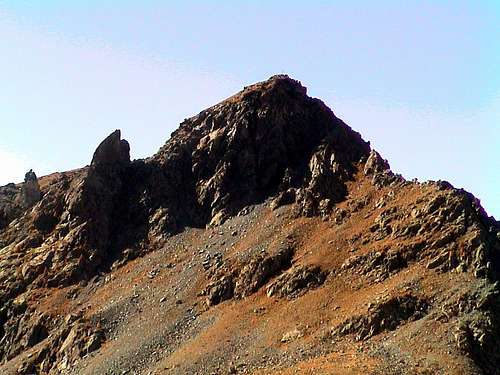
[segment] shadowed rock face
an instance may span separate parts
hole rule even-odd
[[[181,216],[179,208],[167,203],[180,193],[185,195],[189,215],[184,222],[172,223],[173,228],[184,225],[217,224],[249,204],[256,203],[292,188],[300,190],[298,195],[303,213],[310,215],[318,213],[321,201],[327,200],[333,203],[342,200],[346,193],[345,182],[351,178],[360,159],[368,156],[369,146],[360,136],[341,121],[319,100],[308,97],[305,89],[300,83],[285,76],[275,76],[268,81],[248,87],[237,95],[202,112],[197,116],[182,123],[179,129],[173,133],[171,138],[147,164],[154,171],[154,181],[167,187],[158,193],[151,187],[151,200],[167,210],[172,221]]]
[[[63,319],[39,314],[34,307],[40,290],[84,284],[99,274],[105,273],[150,250],[162,247],[172,235],[191,227],[213,229],[252,205],[266,202],[273,209],[292,204],[294,218],[321,216],[341,227],[370,203],[371,196],[383,189],[392,189],[392,194],[374,204],[373,210],[379,210],[374,222],[365,223],[371,212],[359,219],[366,226],[351,243],[372,244],[392,238],[402,243],[379,251],[367,251],[345,260],[338,271],[314,263],[298,264],[295,245],[251,256],[244,262],[239,259],[225,259],[223,268],[208,271],[206,283],[200,292],[210,308],[232,298],[236,302],[265,290],[269,296],[296,301],[314,289],[319,289],[341,273],[351,273],[371,282],[382,282],[418,261],[424,260],[427,269],[439,272],[470,272],[473,277],[484,280],[487,298],[474,290],[465,297],[467,307],[453,312],[461,322],[456,331],[459,348],[487,373],[493,373],[500,360],[489,347],[498,343],[500,322],[498,289],[494,282],[500,280],[500,227],[494,219],[489,218],[473,196],[442,182],[433,184],[431,197],[412,203],[413,207],[385,208],[401,189],[413,185],[391,171],[388,163],[355,132],[333,114],[320,100],[308,97],[306,89],[297,81],[281,75],[246,88],[234,96],[184,121],[160,150],[149,159],[130,161],[129,145],[117,129],[99,144],[88,167],[59,174],[42,183],[31,170],[23,184],[0,186],[0,361],[7,361],[36,346],[41,345],[19,371],[25,373],[48,371],[58,372],[81,357],[97,349],[104,338],[103,333],[82,317]],[[356,334],[361,341],[421,318],[432,311],[432,301],[425,296],[411,294],[379,303],[365,314],[352,317],[339,326],[336,335]],[[348,200],[347,210],[338,208],[355,190],[352,184],[367,180],[372,190],[360,201]]]
[[[155,238],[179,232],[185,227],[200,227],[219,224],[248,205],[258,203],[292,189],[300,214],[313,215],[331,208],[335,202],[341,201],[346,193],[346,183],[354,174],[361,159],[368,157],[370,149],[360,136],[340,120],[319,100],[308,97],[305,89],[300,83],[285,76],[275,76],[269,80],[246,88],[242,92],[182,123],[162,148],[151,158],[130,163],[122,175],[122,190],[119,197],[120,205],[114,216],[115,230],[117,237],[114,241],[118,248],[131,248],[138,240]],[[116,136],[112,136],[113,144],[117,145]]]

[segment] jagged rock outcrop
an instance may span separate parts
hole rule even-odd
[[[2,234],[3,244],[5,253],[21,258],[23,266],[17,276],[13,274],[16,270],[5,269],[2,273],[10,272],[13,279],[17,279],[18,288],[22,290],[32,284],[36,286],[47,285],[60,285],[84,279],[93,275],[99,267],[103,266],[110,252],[109,244],[111,237],[113,213],[118,202],[118,198],[122,185],[122,174],[128,163],[128,149],[126,141],[119,141],[120,131],[112,133],[97,149],[92,165],[71,178],[64,175],[54,181],[38,203],[32,208],[31,212],[26,211],[15,226],[7,227]],[[38,184],[35,178],[28,178],[25,184]]]
[[[275,296],[283,298],[293,298],[298,296],[305,291],[319,286],[325,282],[326,274],[317,266],[313,266],[309,265],[307,266],[296,266],[292,268],[278,277],[266,288],[266,292],[269,297]]]
[[[92,323],[80,318],[69,315],[60,326],[55,329],[50,336],[43,337],[44,341],[39,344],[33,351],[29,357],[25,359],[17,369],[17,373],[21,375],[30,375],[34,373],[48,374],[59,373],[63,373],[83,357],[99,349],[104,340],[104,333],[99,327],[95,327]]]
[[[30,211],[25,211],[17,220],[6,227],[1,234],[3,250],[0,259],[0,281],[3,287],[0,293],[0,322],[3,334],[1,339],[9,350],[4,352],[0,351],[0,357],[4,360],[46,338],[28,333],[40,326],[39,320],[33,320],[33,311],[20,309],[12,302],[14,298],[23,294],[29,296],[30,292],[42,287],[64,286],[82,280],[87,280],[114,259],[110,249],[113,213],[118,202],[118,197],[122,187],[122,173],[129,163],[128,142],[119,140],[120,132],[116,131],[103,141],[96,151],[92,164],[87,168],[70,177],[63,174],[52,183],[39,202],[34,205]],[[35,203],[36,193],[40,191],[36,176],[30,170],[19,194],[24,198],[23,202]],[[55,326],[49,325],[43,329],[48,333]],[[41,361],[49,354],[43,351]],[[19,325],[14,322],[26,322]],[[37,336],[36,340],[28,338]]]
[[[446,319],[450,319],[453,317],[459,317],[453,333],[458,348],[465,354],[471,357],[486,374],[495,374],[498,370],[498,363],[500,363],[500,354],[497,349],[500,344],[500,300],[500,291],[498,283],[492,284],[487,283],[481,284],[479,288],[472,288],[467,294],[461,295],[454,305],[448,304],[445,309],[446,313]]]
[[[31,170],[26,173],[24,182],[18,185],[12,183],[5,186],[0,187],[0,231],[4,228],[12,221],[21,215],[22,213],[30,208],[40,200],[42,196],[36,174]]]
[[[405,322],[422,318],[426,314],[428,307],[428,302],[416,296],[407,293],[406,295],[398,296],[369,306],[367,314],[354,317],[336,327],[332,331],[332,336],[340,335],[355,334],[356,340],[365,340],[383,331],[396,329],[399,325]]]
[[[383,159],[377,151],[371,149],[371,151],[363,169],[366,175],[374,175],[379,173],[390,172],[390,166],[387,160]]]
[[[222,269],[214,274],[205,289],[201,294],[207,296],[206,301],[208,306],[216,305],[226,300],[233,298],[244,298],[256,292],[272,278],[291,267],[294,251],[292,246],[286,246],[271,254],[264,253],[255,255],[245,264],[234,264]]]
[[[364,173],[367,177],[371,177],[373,184],[379,188],[385,186],[395,183],[403,181],[402,177],[393,173],[387,160],[383,159],[377,151],[371,150],[369,156],[364,165]]]
[[[91,163],[91,165],[95,166],[100,165],[106,165],[110,166],[115,165],[118,163],[126,163],[130,162],[130,148],[129,143],[125,140],[121,138],[121,134],[120,130],[116,130],[101,142],[95,151]]]
[[[37,177],[33,170],[31,170],[26,173],[24,183],[21,187],[21,192],[22,206],[25,208],[31,207],[41,199],[41,193]]]

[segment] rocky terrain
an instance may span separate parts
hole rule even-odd
[[[156,154],[144,160],[130,160],[128,144],[117,129],[98,146],[88,167],[38,178],[31,170],[23,183],[0,186],[0,374],[480,374],[500,374],[500,224],[485,212],[477,198],[443,181],[420,183],[406,180],[392,171],[387,161],[318,99],[308,97],[301,83],[281,74],[246,88],[241,92],[183,122]]]

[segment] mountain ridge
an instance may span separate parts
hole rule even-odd
[[[146,259],[163,254],[170,261],[157,263],[158,271],[150,271],[144,282],[154,281],[161,272],[170,275],[161,288],[184,289],[192,306],[186,317],[224,319],[232,306],[243,306],[251,300],[257,304],[266,299],[300,304],[317,295],[319,306],[310,316],[326,314],[334,321],[339,319],[324,293],[333,286],[359,300],[358,286],[374,288],[411,273],[417,286],[400,290],[408,280],[397,285],[362,313],[357,306],[346,305],[340,309],[352,311],[327,332],[314,321],[315,330],[300,327],[285,333],[279,342],[268,346],[272,353],[268,366],[244,366],[245,371],[276,373],[306,363],[299,353],[279,362],[280,347],[289,343],[307,348],[303,336],[312,342],[307,359],[321,361],[339,348],[323,343],[326,339],[354,349],[357,342],[368,343],[373,350],[360,356],[367,364],[378,360],[373,373],[388,371],[387,361],[377,340],[392,331],[406,333],[412,324],[435,324],[439,310],[445,307],[443,327],[454,327],[457,333],[451,341],[435,338],[430,348],[440,353],[443,345],[454,345],[447,363],[424,362],[418,354],[395,355],[407,372],[432,371],[455,373],[464,365],[470,373],[496,374],[500,359],[493,349],[500,341],[499,295],[497,282],[500,276],[500,224],[488,216],[475,197],[444,182],[413,183],[392,172],[388,163],[320,100],[308,97],[306,88],[286,75],[279,75],[256,84],[184,121],[160,150],[149,158],[130,161],[129,146],[117,129],[98,146],[88,167],[40,179],[29,173],[24,184],[0,186],[0,356],[6,373],[95,373],[134,369],[140,372],[177,357],[192,338],[211,334],[209,322],[205,331],[192,331],[184,316],[173,329],[154,339],[162,342],[172,335],[189,335],[170,346],[178,348],[161,359],[148,348],[139,367],[132,364],[130,354],[110,364],[99,355],[114,340],[125,343],[108,314],[126,329],[131,323],[116,316],[141,318],[131,307],[137,298],[122,290],[115,298],[133,301],[121,306],[82,309],[83,302],[98,298],[116,274],[127,284],[123,269],[138,273]],[[203,372],[204,366],[220,373],[238,371],[232,360],[216,350],[198,364],[185,361],[157,372],[180,373]],[[455,294],[443,289],[438,294],[427,287],[428,280],[452,277]],[[57,309],[41,311],[40,305],[57,297]],[[212,239],[219,229],[225,240],[214,246]],[[181,309],[184,301],[172,295],[171,304]],[[287,304],[277,302],[277,318]],[[169,327],[174,318],[163,317],[161,321]],[[451,306],[457,298],[462,305],[457,311]],[[256,342],[241,343],[244,352]],[[191,248],[199,249],[190,256],[185,253]],[[177,276],[168,272],[180,266]],[[412,334],[420,338],[424,331],[418,330]],[[319,242],[317,251],[308,244]],[[225,369],[214,358],[219,355]],[[423,269],[424,278],[414,270]],[[204,240],[189,237],[194,233]]]

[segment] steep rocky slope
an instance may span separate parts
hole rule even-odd
[[[284,374],[290,373],[389,374],[500,374],[500,358],[500,227],[472,195],[445,182],[410,183],[392,172],[387,162],[319,100],[308,97],[304,86],[286,76],[278,76],[246,88],[242,92],[184,121],[158,153],[148,159],[130,161],[128,144],[116,130],[98,146],[89,167],[39,178],[29,172],[23,184],[0,187],[0,372],[10,374],[233,373]]]

